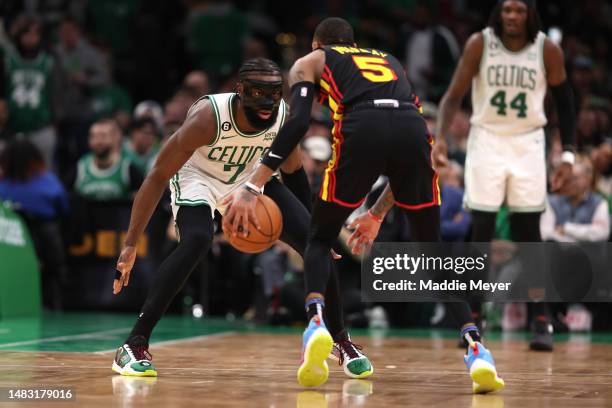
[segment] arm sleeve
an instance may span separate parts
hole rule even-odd
[[[558,116],[561,141],[562,142],[563,150],[568,150],[575,151],[576,142],[575,131],[575,111],[574,106],[573,93],[568,80],[567,79],[558,85],[551,87],[552,95],[555,101]]]
[[[282,180],[285,185],[298,199],[306,208],[310,213],[312,208],[312,194],[309,182],[308,181],[306,173],[301,166],[300,169],[292,173],[286,173],[281,170]]]
[[[270,149],[262,161],[263,164],[275,171],[284,161],[298,144],[308,129],[315,89],[312,82],[303,81],[295,84],[292,88],[291,107],[291,113],[289,119],[279,131]]]
[[[596,209],[590,224],[565,223],[564,228],[565,233],[579,241],[588,241],[593,242],[606,241],[608,238],[610,230],[610,217],[608,211],[608,205],[606,200],[602,200]]]

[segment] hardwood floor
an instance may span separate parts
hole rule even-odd
[[[226,407],[347,407],[351,406],[392,407],[573,407],[612,407],[612,345],[586,342],[571,342],[557,344],[554,353],[539,353],[527,351],[526,343],[521,341],[491,342],[487,344],[496,358],[499,373],[506,382],[506,389],[497,394],[478,396],[471,394],[471,385],[462,360],[462,353],[452,340],[396,338],[355,338],[364,347],[375,367],[375,375],[368,380],[349,380],[337,364],[330,359],[330,380],[321,388],[309,390],[299,387],[294,378],[299,360],[300,336],[283,334],[230,333],[222,335],[172,342],[150,347],[159,373],[159,378],[132,378],[115,375],[110,369],[114,352],[85,353],[0,351],[0,387],[72,388],[76,396],[76,402],[54,402],[51,407],[69,406]],[[42,406],[38,403],[19,402],[0,406]]]

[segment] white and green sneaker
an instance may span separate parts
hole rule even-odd
[[[112,370],[122,375],[128,376],[149,377],[157,377],[157,372],[155,367],[151,361],[152,357],[148,350],[148,344],[143,336],[136,336],[133,338],[129,339],[127,343],[118,348],[112,367]]]
[[[348,377],[353,378],[360,379],[368,377],[372,375],[374,371],[372,364],[367,357],[361,352],[362,347],[352,342],[349,335],[347,334],[345,339],[339,340],[335,342],[330,357],[338,361],[342,366],[345,373]]]

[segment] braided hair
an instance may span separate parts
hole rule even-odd
[[[273,61],[269,59],[259,57],[250,59],[244,62],[240,68],[238,74],[239,79],[242,80],[252,75],[281,75],[281,71],[278,65]]]

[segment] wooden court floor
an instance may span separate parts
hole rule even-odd
[[[470,384],[462,359],[462,351],[454,346],[456,341],[432,338],[356,337],[356,341],[364,345],[375,367],[374,376],[369,380],[351,380],[346,377],[336,363],[330,361],[330,380],[322,388],[306,390],[296,384],[295,373],[299,359],[300,336],[295,334],[224,333],[215,335],[162,343],[150,347],[159,372],[159,378],[133,378],[117,376],[110,369],[113,351],[93,352],[0,351],[0,387],[18,386],[72,387],[76,393],[76,403],[21,403],[0,405],[20,407],[30,406],[49,407],[71,406],[102,407],[118,406],[175,407],[404,407],[521,407],[612,407],[612,345],[573,341],[557,344],[554,353],[528,352],[524,341],[494,341],[487,343],[494,352],[500,374],[506,381],[506,389],[496,395],[472,396]]]

